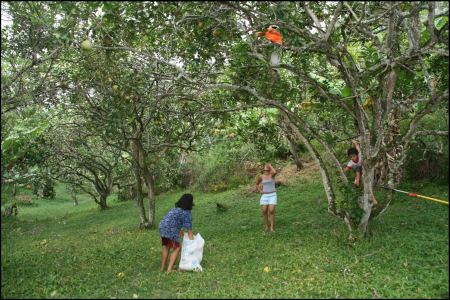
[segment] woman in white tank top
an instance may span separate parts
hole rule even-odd
[[[275,186],[275,178],[274,178],[277,173],[270,163],[264,165],[264,173],[258,177],[256,184],[256,188],[262,193],[260,200],[260,204],[262,209],[263,215],[263,220],[265,229],[274,232],[275,206],[277,203],[277,196]],[[270,228],[268,222],[268,213],[270,213]]]

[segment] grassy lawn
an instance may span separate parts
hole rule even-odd
[[[36,200],[37,206],[19,207],[18,217],[2,218],[1,250],[1,298],[134,298],[241,298],[448,298],[448,206],[397,194],[389,210],[372,223],[373,235],[367,240],[353,244],[346,242],[346,228],[342,222],[327,213],[327,206],[320,180],[301,179],[296,186],[280,187],[276,217],[276,234],[270,234],[263,231],[258,195],[244,196],[237,190],[211,194],[193,192],[195,205],[193,211],[194,233],[200,232],[206,241],[202,264],[204,273],[178,272],[167,274],[159,272],[161,249],[158,230],[144,231],[138,229],[138,213],[134,202],[118,202],[112,196],[109,200],[110,209],[100,212],[93,201],[83,194],[79,198],[79,205],[74,207],[67,192],[59,185],[56,200]],[[416,183],[402,186],[407,190],[448,200],[448,186]],[[156,202],[157,224],[185,190],[158,196]],[[216,210],[216,201],[230,206],[229,211],[221,212]],[[263,270],[269,266],[269,273]]]

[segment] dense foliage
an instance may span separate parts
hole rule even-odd
[[[2,184],[34,185],[34,191],[50,196],[50,180],[60,180],[88,193],[102,209],[106,209],[108,196],[117,189],[124,198],[131,197],[137,201],[141,227],[152,228],[155,224],[154,194],[182,187],[193,186],[205,191],[224,190],[253,180],[254,173],[247,171],[265,162],[293,158],[300,170],[305,153],[319,165],[330,213],[356,225],[367,234],[368,222],[388,207],[392,199],[381,199],[379,208],[375,210],[370,201],[377,186],[386,184],[397,186],[403,178],[425,177],[446,181],[448,148],[448,102],[448,3],[442,2],[162,2],[92,2],[2,2],[2,14],[12,22],[2,24]],[[344,199],[350,181],[341,168],[347,159],[345,152],[352,137],[359,139],[364,157],[363,188],[357,197]],[[282,45],[271,43],[257,35],[272,24],[278,25],[283,38]],[[143,195],[147,197],[148,207],[146,212]]]

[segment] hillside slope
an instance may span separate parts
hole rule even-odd
[[[68,196],[60,186],[56,200],[39,200],[38,206],[22,208],[17,218],[2,218],[1,270],[2,274],[2,298],[134,298],[250,298],[440,298],[448,298],[448,207],[397,195],[389,211],[371,225],[375,236],[358,244],[346,243],[346,229],[341,221],[329,215],[320,180],[300,174],[293,185],[278,187],[279,201],[276,210],[276,234],[263,232],[259,195],[244,196],[241,189],[212,194],[205,194],[193,191],[195,204],[193,211],[194,232],[200,232],[206,241],[202,263],[203,273],[176,272],[170,275],[159,272],[161,249],[158,230],[146,231],[138,230],[138,212],[134,202],[117,202],[111,199],[111,208],[101,213],[88,197],[81,197],[79,207],[73,207]],[[156,201],[157,223],[186,190],[178,191],[158,196]],[[425,184],[420,190],[448,199],[448,187]],[[226,203],[229,209],[223,212],[216,209],[216,202]]]

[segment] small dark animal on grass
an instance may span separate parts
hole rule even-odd
[[[4,214],[4,216],[10,216],[10,215],[14,214],[15,217],[18,213],[18,209],[16,204],[14,202],[14,204],[5,209]]]
[[[226,211],[230,208],[229,207],[224,205],[220,203],[216,203],[217,212],[218,211]]]

